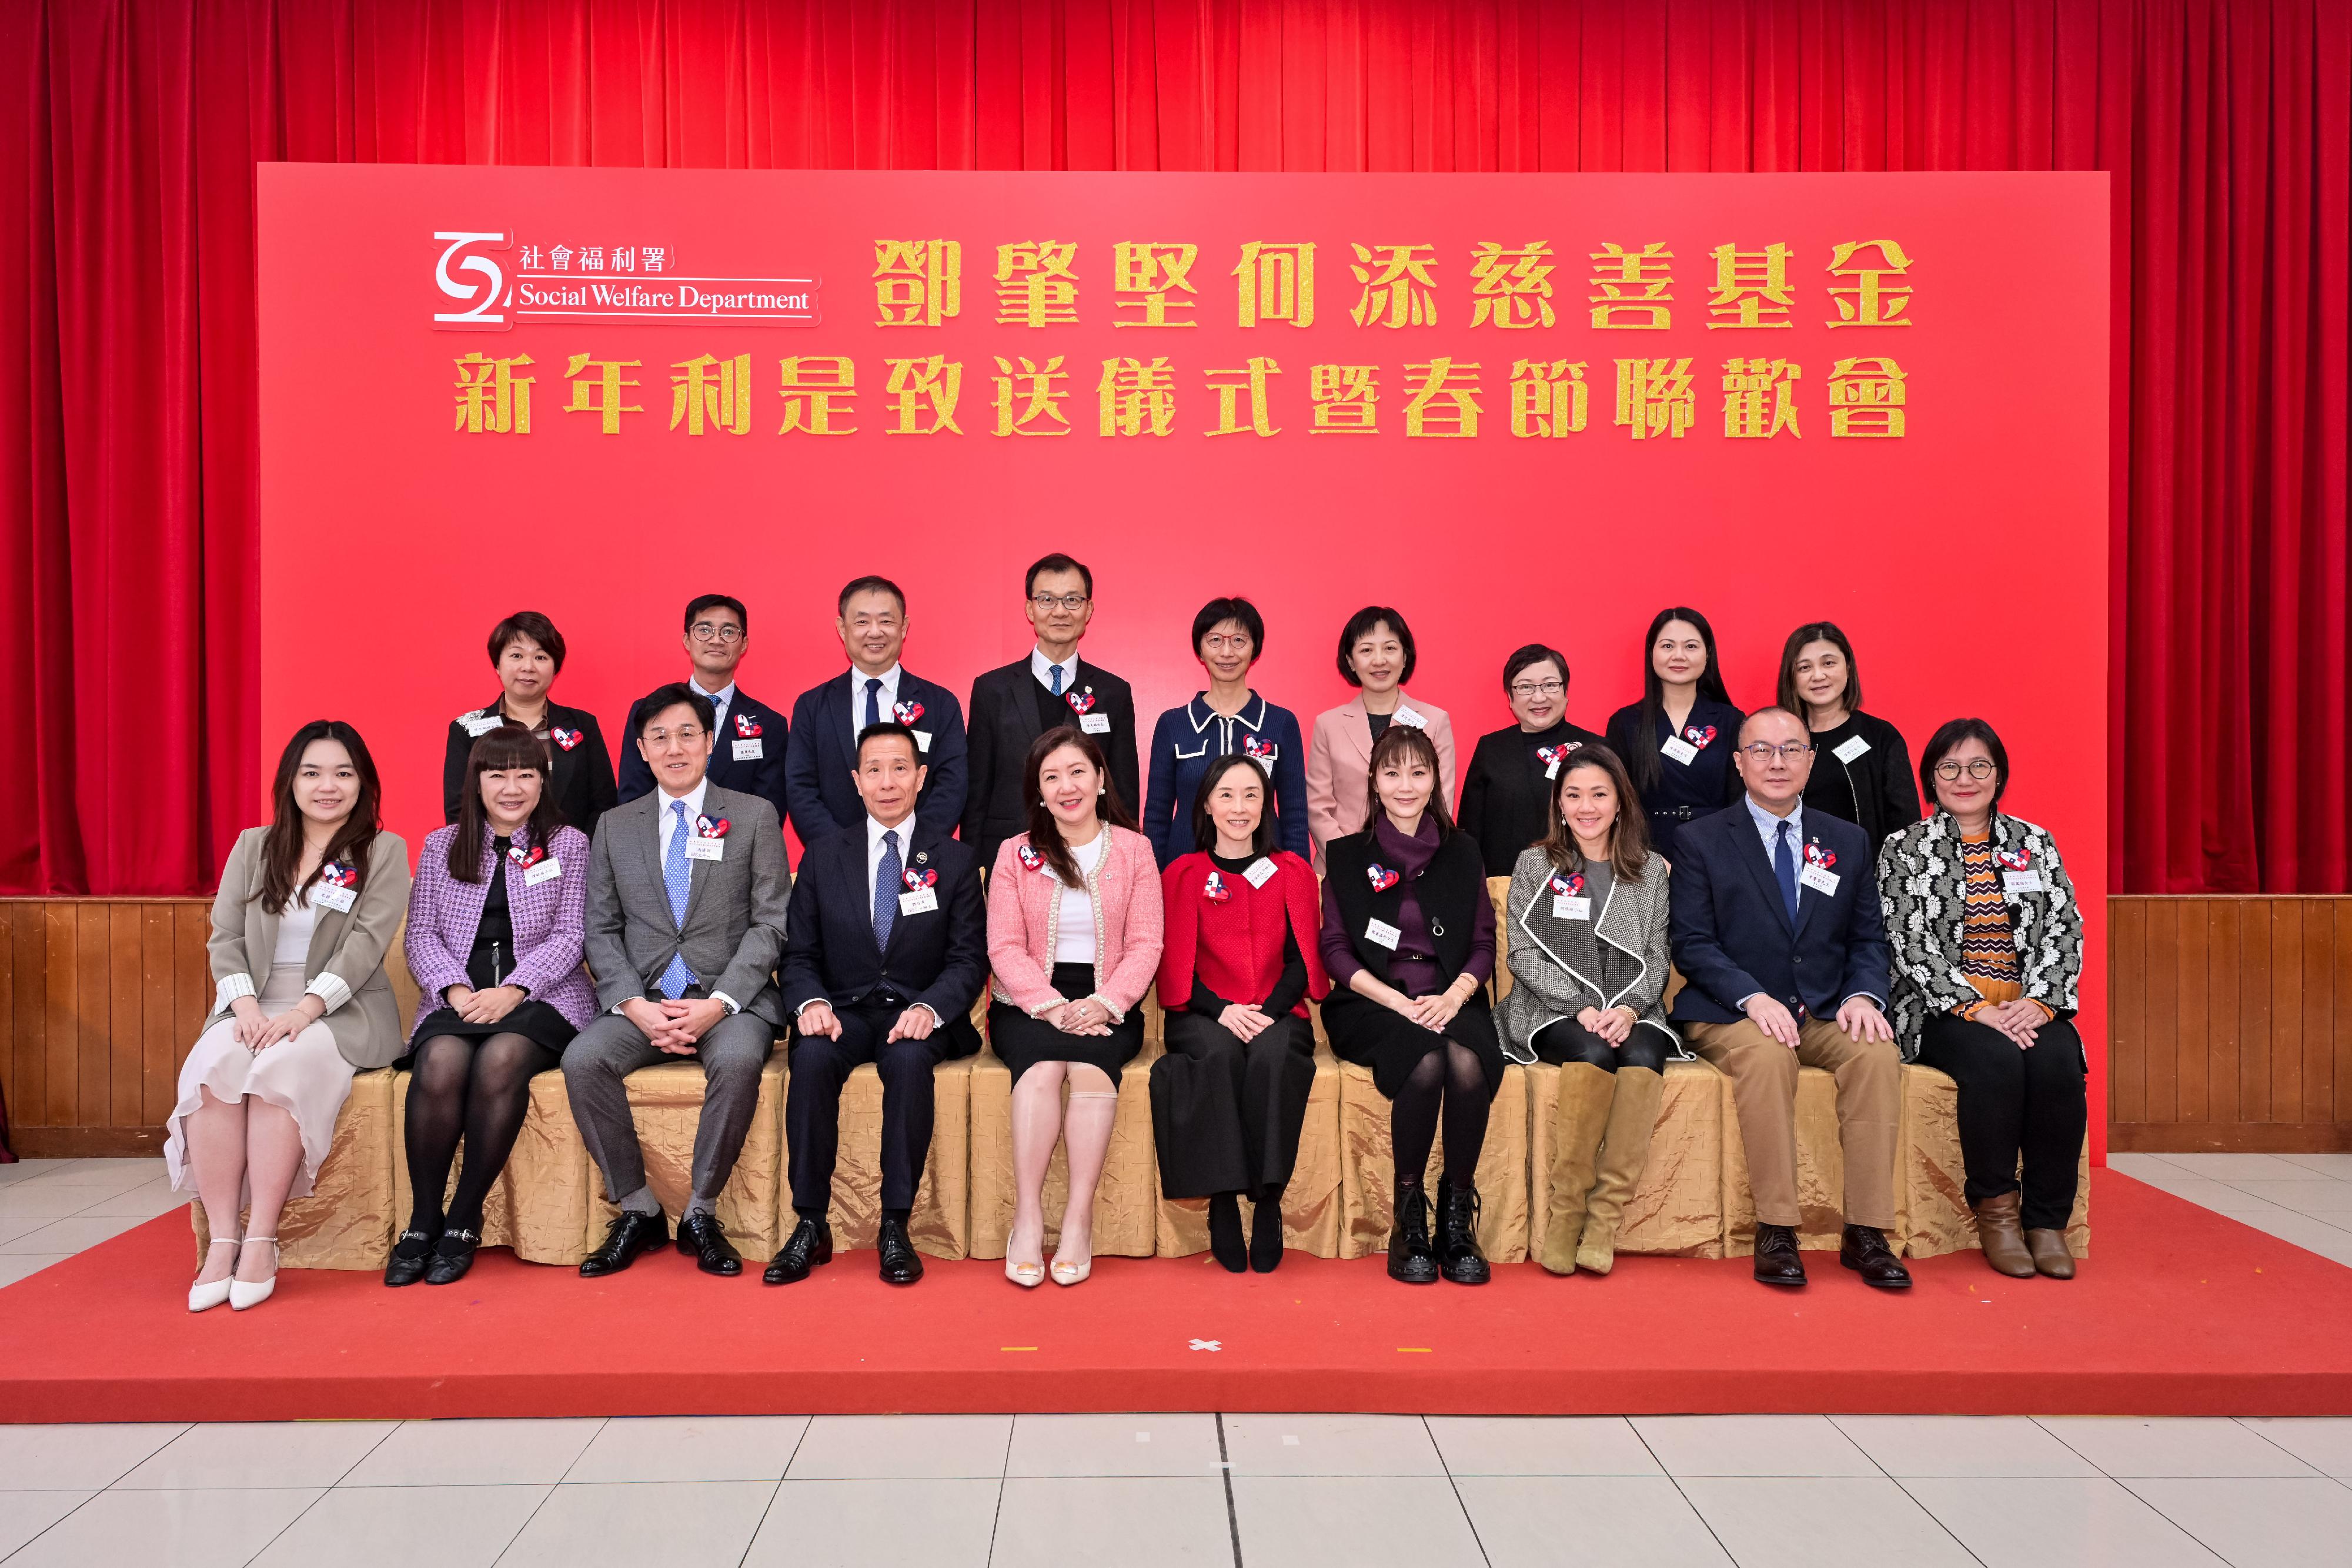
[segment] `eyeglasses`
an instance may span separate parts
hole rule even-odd
[[[1998,771],[1996,764],[1989,758],[1974,758],[1965,765],[1966,775],[1973,780],[1981,781],[1993,778]],[[1936,778],[1948,782],[1957,781],[1962,775],[1963,764],[1956,760],[1946,760],[1937,763],[1933,770]]]
[[[690,629],[691,634],[698,642],[730,643],[739,641],[744,636],[744,630],[735,623],[716,623],[706,622],[696,622]]]
[[[689,747],[698,744],[708,733],[697,726],[689,724],[672,730],[656,728],[645,731],[643,737],[647,744],[657,747],[672,740]]]
[[[1523,699],[1543,696],[1557,696],[1566,690],[1565,683],[1556,679],[1536,683],[1516,683],[1509,689],[1512,696]]]
[[[1031,595],[1030,601],[1041,613],[1058,609],[1074,612],[1082,608],[1088,602],[1088,595],[1081,592],[1074,592],[1058,595],[1040,592]]]
[[[1810,743],[1788,743],[1777,746],[1759,742],[1743,747],[1739,749],[1759,767],[1775,759],[1792,761],[1812,752],[1816,748]]]

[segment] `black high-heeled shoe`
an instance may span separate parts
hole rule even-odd
[[[454,1283],[462,1279],[469,1270],[481,1239],[478,1230],[461,1228],[446,1231],[440,1239],[425,1278],[427,1284],[443,1285]]]
[[[1247,1266],[1245,1246],[1236,1193],[1217,1193],[1209,1197],[1207,1215],[1210,1250],[1217,1262],[1229,1272],[1243,1273]]]
[[[1254,1272],[1265,1273],[1273,1271],[1281,1263],[1285,1244],[1285,1233],[1279,1192],[1260,1198],[1254,1212],[1248,1255],[1249,1266]]]
[[[414,1284],[425,1277],[440,1233],[412,1228],[404,1231],[396,1240],[385,1268],[384,1282],[387,1287],[397,1288]]]

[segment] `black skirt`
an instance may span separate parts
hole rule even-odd
[[[425,1040],[440,1035],[466,1039],[484,1039],[501,1033],[519,1034],[559,1055],[577,1032],[575,1027],[550,1003],[528,998],[501,1019],[493,1023],[473,1023],[461,1019],[454,1009],[444,1006],[424,1018],[410,1040],[411,1053]]]
[[[1184,1010],[1166,1015],[1166,1053],[1153,1062],[1150,1077],[1156,1145],[1164,1197],[1196,1199],[1229,1192],[1244,1194],[1255,1200],[1282,1193],[1294,1171],[1314,1076],[1312,1031],[1306,1019],[1286,1014],[1246,1045],[1213,1019]]]
[[[1336,1057],[1371,1070],[1380,1092],[1392,1100],[1419,1062],[1450,1039],[1473,1051],[1479,1060],[1490,1099],[1499,1086],[1505,1063],[1487,997],[1483,988],[1463,1006],[1443,1033],[1432,1031],[1391,1009],[1357,993],[1336,989],[1323,1004],[1323,1022]]]
[[[1143,1022],[1140,1006],[1128,1009],[1124,1021],[1113,1024],[1109,1034],[1102,1036],[1068,1034],[1005,1003],[992,999],[988,1009],[989,1042],[994,1054],[1005,1062],[1015,1082],[1030,1066],[1045,1061],[1088,1064],[1102,1071],[1118,1089],[1121,1067],[1139,1054],[1143,1042]],[[1056,964],[1051,977],[1055,989],[1066,998],[1080,999],[1092,992],[1095,983],[1093,967],[1086,964]]]

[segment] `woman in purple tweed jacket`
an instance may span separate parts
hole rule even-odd
[[[466,1274],[480,1239],[483,1200],[509,1157],[527,1112],[531,1076],[558,1067],[562,1048],[595,1011],[593,989],[582,961],[591,841],[562,820],[551,785],[551,764],[544,743],[518,726],[502,726],[479,736],[470,747],[458,821],[427,837],[412,888],[405,935],[407,962],[424,994],[410,1038],[410,1080],[404,1134],[412,1182],[412,1215],[387,1263],[385,1284],[452,1283]],[[461,1134],[467,1155],[445,1214],[442,1200]]]

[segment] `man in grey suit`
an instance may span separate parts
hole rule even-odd
[[[699,1057],[706,1075],[705,1099],[692,1156],[692,1189],[676,1239],[706,1273],[735,1276],[742,1264],[714,1215],[715,1200],[730,1176],[755,1108],[760,1077],[783,1015],[773,974],[783,941],[788,895],[787,862],[776,810],[766,800],[709,784],[705,772],[714,744],[715,711],[709,698],[680,682],[656,692],[642,703],[636,746],[656,778],[655,791],[608,811],[596,826],[587,894],[585,956],[598,981],[599,1013],[566,1048],[562,1064],[573,1117],[620,1212],[603,1244],[579,1266],[583,1277],[614,1273],[669,1239],[664,1211],[650,1191],[624,1082],[630,1071],[675,1057]]]

